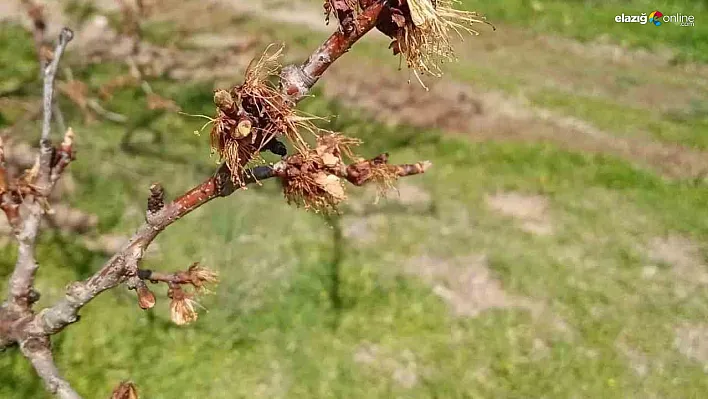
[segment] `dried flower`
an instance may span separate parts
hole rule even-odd
[[[139,397],[135,385],[131,382],[127,381],[123,381],[115,389],[112,394],[111,399],[138,399]]]
[[[199,292],[205,293],[209,292],[206,288],[206,284],[217,283],[219,282],[219,275],[216,271],[203,267],[197,262],[194,262],[189,268],[187,272],[191,283]]]
[[[234,109],[235,103],[230,93],[226,90],[220,89],[214,90],[214,104],[220,109],[226,110],[230,110]]]
[[[372,181],[376,184],[378,191],[377,197],[384,194],[392,188],[394,183],[398,177],[398,165],[388,165],[388,154],[384,153],[370,160],[362,160],[347,166],[347,175],[352,184],[359,186]]]
[[[183,325],[188,324],[197,320],[198,316],[197,312],[195,310],[195,305],[199,306],[199,304],[192,299],[192,295],[184,292],[180,286],[175,284],[170,284],[170,287],[168,291],[168,296],[171,300],[170,307],[170,317],[173,322],[178,325]]]
[[[356,0],[324,0],[323,9],[324,7],[325,20],[326,24],[329,24],[331,14],[334,14],[341,24],[345,24],[348,22],[353,20],[354,16],[360,11],[359,2]]]
[[[344,168],[344,157],[351,159],[356,159],[350,147],[359,144],[360,141],[335,133],[318,137],[316,147],[304,153],[296,154],[287,158],[285,169],[280,174],[285,196],[289,203],[294,203],[317,212],[328,212],[335,211],[338,204],[345,200],[346,196],[343,182],[341,178]]]
[[[279,136],[284,136],[290,140],[298,151],[307,151],[307,144],[300,134],[300,129],[308,130],[314,134],[316,130],[311,121],[317,118],[300,115],[293,109],[294,105],[275,85],[271,78],[277,77],[281,67],[279,60],[284,49],[280,47],[271,52],[271,44],[259,58],[252,61],[246,71],[244,83],[229,90],[216,90],[214,96],[214,102],[217,107],[217,115],[210,135],[212,152],[219,154],[220,160],[224,160],[229,168],[234,183],[245,185],[242,178],[246,165],[255,160],[268,142]]]
[[[486,19],[475,12],[458,10],[453,7],[458,4],[460,0],[402,0],[399,7],[392,6],[389,13],[391,21],[385,27],[384,32],[395,40],[390,44],[395,54],[401,54],[405,57],[408,68],[412,70],[423,87],[418,73],[423,74],[427,73],[437,77],[443,75],[440,66],[443,62],[455,60],[454,50],[451,44],[451,36],[454,32],[463,40],[463,32],[473,35],[480,33],[472,28],[473,24],[483,23],[491,25]]]

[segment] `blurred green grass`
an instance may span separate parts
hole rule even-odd
[[[137,308],[133,293],[121,288],[104,294],[82,311],[83,320],[54,339],[59,368],[85,397],[106,397],[120,379],[134,379],[145,398],[324,397],[488,398],[569,397],[698,397],[708,389],[702,364],[687,359],[674,349],[674,329],[678,322],[702,323],[708,303],[705,287],[695,287],[688,297],[676,296],[676,289],[690,283],[678,281],[670,268],[661,267],[650,281],[641,278],[644,265],[652,264],[646,249],[653,238],[678,233],[698,243],[705,258],[708,235],[708,187],[691,181],[669,181],[614,157],[568,152],[548,144],[474,142],[404,126],[388,127],[372,121],[366,114],[346,108],[318,93],[300,108],[316,115],[340,115],[324,126],[363,139],[362,155],[371,156],[388,150],[394,163],[430,159],[435,165],[430,173],[405,180],[431,194],[433,211],[397,211],[386,202],[372,208],[386,222],[375,230],[375,242],[337,241],[337,225],[363,216],[345,208],[345,215],[331,220],[285,205],[275,181],[209,204],[177,223],[158,238],[159,254],[144,266],[174,271],[198,260],[222,272],[222,284],[201,302],[209,309],[194,325],[181,328],[170,324],[164,290],[159,291],[158,307],[146,313]],[[85,126],[76,112],[66,111],[78,136],[78,159],[70,167],[79,186],[71,204],[101,216],[101,232],[129,234],[141,221],[148,184],[159,180],[171,197],[200,181],[212,168],[207,137],[191,134],[203,121],[176,115],[159,116],[146,112],[138,91],[122,90],[108,106],[143,122],[133,141],[150,155],[128,154],[119,147],[125,127],[107,123]],[[456,317],[424,281],[404,271],[410,260],[425,256],[450,262],[479,254],[487,255],[492,270],[509,293],[527,298],[544,310],[539,316],[525,309],[503,308],[486,311],[476,318]],[[105,259],[84,249],[71,238],[46,231],[40,245],[38,287],[42,294],[40,306],[62,296],[65,283],[92,274]],[[485,196],[499,191],[512,191],[548,197],[555,235],[531,235],[484,205]],[[0,398],[46,397],[42,387],[20,354],[13,350],[0,355]],[[152,87],[193,114],[211,113],[211,82],[187,84],[155,80]],[[31,38],[17,28],[1,27],[0,65],[32,65]],[[96,87],[124,69],[118,65],[104,64],[74,73]],[[639,375],[632,370],[632,360],[617,350],[619,340],[650,359],[647,374]],[[6,279],[14,261],[14,246],[0,249],[0,278]],[[28,79],[36,72],[0,68],[1,77]],[[0,121],[7,126],[17,118],[17,110],[2,108]],[[164,144],[154,144],[145,124],[166,134]],[[699,130],[688,128],[682,140],[700,142]],[[370,348],[377,348],[370,364],[360,359]],[[38,135],[38,125],[21,130],[28,138]],[[364,201],[361,190],[349,189],[354,201]],[[587,116],[602,118],[606,109],[599,107]],[[634,122],[616,117],[618,130]],[[411,387],[403,376],[416,375]],[[568,327],[559,332],[556,319]],[[27,95],[37,95],[30,85]]]

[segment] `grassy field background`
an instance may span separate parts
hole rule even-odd
[[[388,150],[393,162],[433,161],[431,172],[399,182],[399,192],[375,204],[371,190],[351,188],[341,215],[327,218],[287,205],[274,181],[204,206],[160,235],[144,267],[165,270],[183,269],[195,260],[220,271],[223,279],[213,294],[200,300],[207,309],[193,326],[179,327],[170,323],[164,290],[152,312],[139,311],[133,293],[122,287],[99,297],[82,311],[82,321],[53,338],[59,368],[84,397],[106,397],[121,379],[132,379],[144,398],[638,398],[702,398],[708,391],[708,132],[708,69],[704,64],[708,37],[706,2],[464,1],[464,7],[482,12],[498,26],[460,44],[458,62],[426,92],[401,71],[379,32],[356,46],[325,77],[300,110],[332,118],[321,126],[363,139],[362,154],[369,157]],[[90,124],[65,96],[59,102],[78,137],[78,158],[70,167],[75,188],[63,201],[100,218],[90,237],[127,236],[141,222],[148,185],[159,180],[171,197],[194,185],[213,170],[207,135],[192,134],[204,121],[180,114],[149,112],[140,88],[124,88],[103,107],[130,116],[126,125],[99,120]],[[164,2],[144,25],[149,48],[170,50],[164,58],[180,61],[174,72],[150,79],[151,88],[192,114],[212,114],[211,89],[241,82],[244,63],[272,41],[286,42],[286,61],[300,61],[328,34],[317,3],[219,1],[208,7],[198,1]],[[31,35],[10,12],[0,31],[0,128],[15,140],[37,141],[39,121],[23,119],[41,94]],[[46,229],[38,246],[40,307],[62,297],[65,283],[91,275],[108,258],[77,235]],[[26,361],[13,349],[0,354],[0,398],[41,398],[47,395]],[[90,38],[78,36],[62,75],[86,82],[92,92],[129,69],[119,58],[90,64],[82,51]],[[118,21],[117,11],[100,3],[74,1],[51,6],[55,17],[87,31],[97,14]],[[649,13],[657,8],[664,13],[695,14],[696,27],[615,25],[616,13]],[[11,241],[0,248],[0,277],[5,281],[15,261],[15,248]],[[121,145],[127,131],[135,131],[128,147]],[[246,46],[224,45],[240,39]]]

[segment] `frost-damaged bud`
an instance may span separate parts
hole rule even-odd
[[[153,183],[150,187],[150,194],[147,205],[147,210],[149,214],[153,214],[160,211],[164,206],[164,190],[160,183]]]
[[[303,205],[305,209],[312,210],[316,212],[331,212],[336,210],[337,205],[346,199],[343,181],[340,177],[343,171],[344,164],[343,157],[355,158],[349,146],[359,145],[360,141],[338,134],[330,134],[330,135],[318,137],[316,148],[304,153],[296,154],[287,158],[283,169],[277,172],[281,179],[285,196],[288,202]]]
[[[203,267],[197,262],[194,262],[189,268],[187,272],[189,276],[189,279],[197,291],[204,292],[209,292],[206,288],[206,284],[214,284],[219,282],[219,275],[216,271]]]
[[[156,299],[153,293],[146,285],[142,280],[137,284],[136,290],[138,298],[138,303],[141,309],[146,310],[150,309],[154,307],[156,303]]]
[[[72,155],[73,145],[75,138],[75,134],[72,128],[70,126],[65,133],[63,140],[60,146],[60,150],[67,153],[68,154]]]
[[[123,381],[115,389],[112,394],[111,399],[139,399],[136,387],[132,382],[127,381]]]
[[[408,68],[412,70],[423,87],[418,73],[423,74],[427,73],[439,78],[442,74],[440,66],[443,62],[456,60],[454,50],[451,44],[451,37],[453,33],[462,38],[462,32],[472,35],[479,35],[478,31],[472,29],[472,25],[480,23],[488,24],[494,28],[486,19],[475,12],[458,10],[453,7],[459,4],[459,0],[395,0],[390,2],[388,7],[383,11],[377,23],[377,29],[394,39],[390,46],[393,50],[394,55],[401,53],[405,58]]]
[[[245,117],[240,119],[235,130],[232,131],[232,136],[237,139],[246,138],[251,132],[252,127],[252,123],[250,119]]]
[[[359,2],[358,0],[325,0],[323,5],[326,24],[329,24],[330,15],[333,13],[339,22],[341,30],[345,32],[351,31],[355,28],[354,21],[356,14],[360,11]]]
[[[370,160],[361,160],[346,167],[346,173],[348,181],[355,185],[360,186],[369,182],[373,182],[378,185],[382,192],[390,188],[395,180],[401,177],[425,173],[433,164],[428,161],[419,162],[414,164],[392,165],[388,164],[388,154],[384,153]]]
[[[271,78],[278,77],[281,70],[280,60],[283,48],[272,51],[270,45],[261,56],[253,60],[246,70],[244,83],[229,90],[217,90],[214,94],[214,102],[217,107],[217,115],[213,120],[214,124],[210,136],[212,153],[218,154],[221,161],[225,162],[229,169],[233,183],[245,187],[244,175],[246,165],[254,161],[262,161],[257,156],[272,139],[283,136],[290,140],[298,151],[306,151],[307,144],[300,134],[300,130],[314,132],[316,129],[310,120],[316,118],[299,116],[294,109],[294,103],[273,83]]]
[[[233,98],[227,90],[219,89],[214,91],[214,104],[219,108],[226,111],[233,109],[235,104]]]
[[[170,284],[170,287],[168,291],[168,296],[171,300],[170,307],[170,317],[173,322],[178,325],[185,325],[197,320],[198,316],[197,312],[195,310],[195,305],[199,304],[192,299],[192,295],[185,293],[179,285],[174,284]]]

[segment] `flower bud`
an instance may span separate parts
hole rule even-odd
[[[145,310],[150,309],[155,306],[156,300],[155,296],[145,284],[141,284],[141,285],[137,287],[138,303],[141,309]]]

